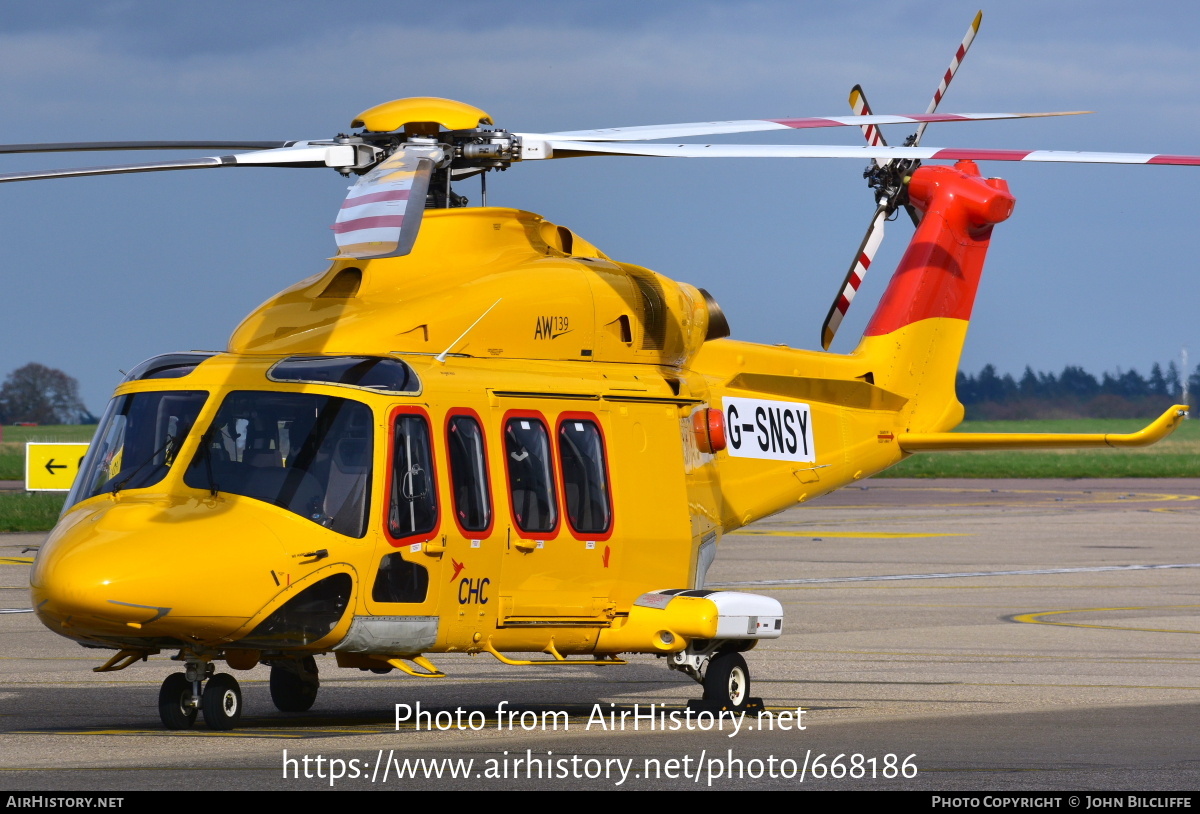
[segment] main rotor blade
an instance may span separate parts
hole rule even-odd
[[[287,147],[297,143],[293,141],[114,141],[112,142],[78,142],[11,144],[0,145],[0,154],[91,151],[162,150],[186,150],[193,149],[216,150],[255,149],[270,149]]]
[[[936,110],[948,87],[957,72],[979,29],[982,18],[982,11],[979,10],[969,27],[964,38],[950,64],[926,111],[929,114],[933,114]],[[919,146],[922,137],[928,122],[921,122],[912,140],[912,146]]]
[[[886,204],[878,207],[861,244],[843,282],[842,286],[829,311],[822,326],[821,335],[822,349],[828,350],[858,289],[861,285],[884,236],[886,220],[891,214]]]
[[[0,183],[18,181],[133,173],[191,169],[215,168],[227,165],[223,159],[229,157],[207,157],[199,158],[107,166],[24,172],[0,174]]]
[[[1200,165],[1200,156],[1106,152],[984,149],[968,148],[860,147],[832,145],[637,144],[616,144],[596,142],[548,140],[544,143],[552,157],[559,158],[593,155],[620,155],[658,157],[758,158],[818,158],[954,160],[999,161],[1029,161],[1051,163],[1100,163],[1125,164]],[[529,155],[525,157],[546,157],[541,155]]]
[[[517,133],[520,137],[540,140],[561,139],[604,142],[637,141],[778,130],[820,128],[828,127],[917,123],[972,121],[1030,118],[1086,114],[1091,111],[1066,111],[1062,112],[1034,113],[925,114],[901,115],[840,116],[704,122],[623,127],[546,133]]]
[[[354,167],[358,162],[356,145],[331,144],[322,145],[296,141],[292,146],[231,155],[128,164],[0,174],[0,183],[5,182],[132,173],[241,166],[282,167]]]
[[[435,167],[445,156],[439,147],[421,147],[403,146],[366,174],[350,189],[333,227],[340,257],[371,259],[406,255],[411,251],[416,239],[425,205],[430,178]]]

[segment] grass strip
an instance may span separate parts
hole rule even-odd
[[[1189,419],[1165,440],[1148,447],[1128,449],[1045,450],[977,452],[940,452],[916,454],[876,477],[961,478],[1113,478],[1200,477],[1200,421]],[[955,432],[1050,433],[1127,433],[1142,429],[1149,420],[1063,419],[1052,420],[964,422]]]
[[[57,521],[67,495],[63,493],[0,492],[0,532],[37,532],[50,530]]]
[[[4,425],[0,430],[0,480],[25,480],[25,444],[29,442],[65,443],[90,442],[96,430],[96,425],[64,425],[24,426]]]

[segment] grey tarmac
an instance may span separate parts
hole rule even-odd
[[[678,714],[700,688],[650,656],[632,656],[627,667],[508,668],[486,656],[432,656],[450,677],[432,681],[338,670],[322,656],[322,692],[311,713],[283,715],[271,706],[265,668],[236,673],[248,712],[232,733],[162,731],[155,708],[158,686],[174,667],[164,655],[111,674],[90,671],[107,657],[46,632],[31,613],[0,613],[0,788],[55,790],[329,790],[332,767],[342,766],[332,789],[722,789],[1101,790],[1196,790],[1200,784],[1200,569],[1200,481],[1162,480],[871,480],[768,519],[723,540],[708,586],[769,594],[785,604],[785,635],[748,653],[753,690],[773,712],[792,711],[789,731],[756,729],[748,717],[740,730],[651,729],[645,717],[634,730],[632,713]],[[28,609],[26,549],[45,535],[0,535],[0,610]],[[405,759],[473,760],[468,777],[395,779]],[[418,731],[407,721],[396,727],[396,704],[417,705],[435,721],[463,720],[464,729]],[[525,730],[520,722],[567,712],[569,728]],[[883,776],[889,755],[916,768],[915,777]],[[284,777],[284,749],[299,776]],[[515,714],[497,730],[497,707]]]

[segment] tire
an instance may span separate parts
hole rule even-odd
[[[733,711],[742,711],[746,709],[750,691],[750,678],[748,666],[740,652],[723,652],[713,657],[709,664],[704,677],[704,700]]]
[[[200,706],[207,726],[215,730],[229,730],[234,728],[240,720],[242,711],[242,695],[237,681],[230,674],[216,674],[209,679],[202,693]]]
[[[196,706],[188,704],[192,696],[192,684],[183,673],[173,673],[166,678],[160,688],[158,703],[160,718],[165,728],[169,730],[180,730],[189,729],[194,726],[197,714]]]
[[[270,682],[271,698],[277,709],[283,712],[303,712],[309,710],[315,702],[320,685],[317,665],[312,655],[287,664],[277,663],[271,665]]]

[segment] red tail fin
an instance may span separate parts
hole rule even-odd
[[[954,167],[930,166],[917,169],[909,185],[909,201],[925,215],[865,332],[865,336],[883,335],[923,319],[941,317],[969,320],[993,226],[1011,216],[1015,201],[1003,179],[982,179],[974,161],[958,161]]]

